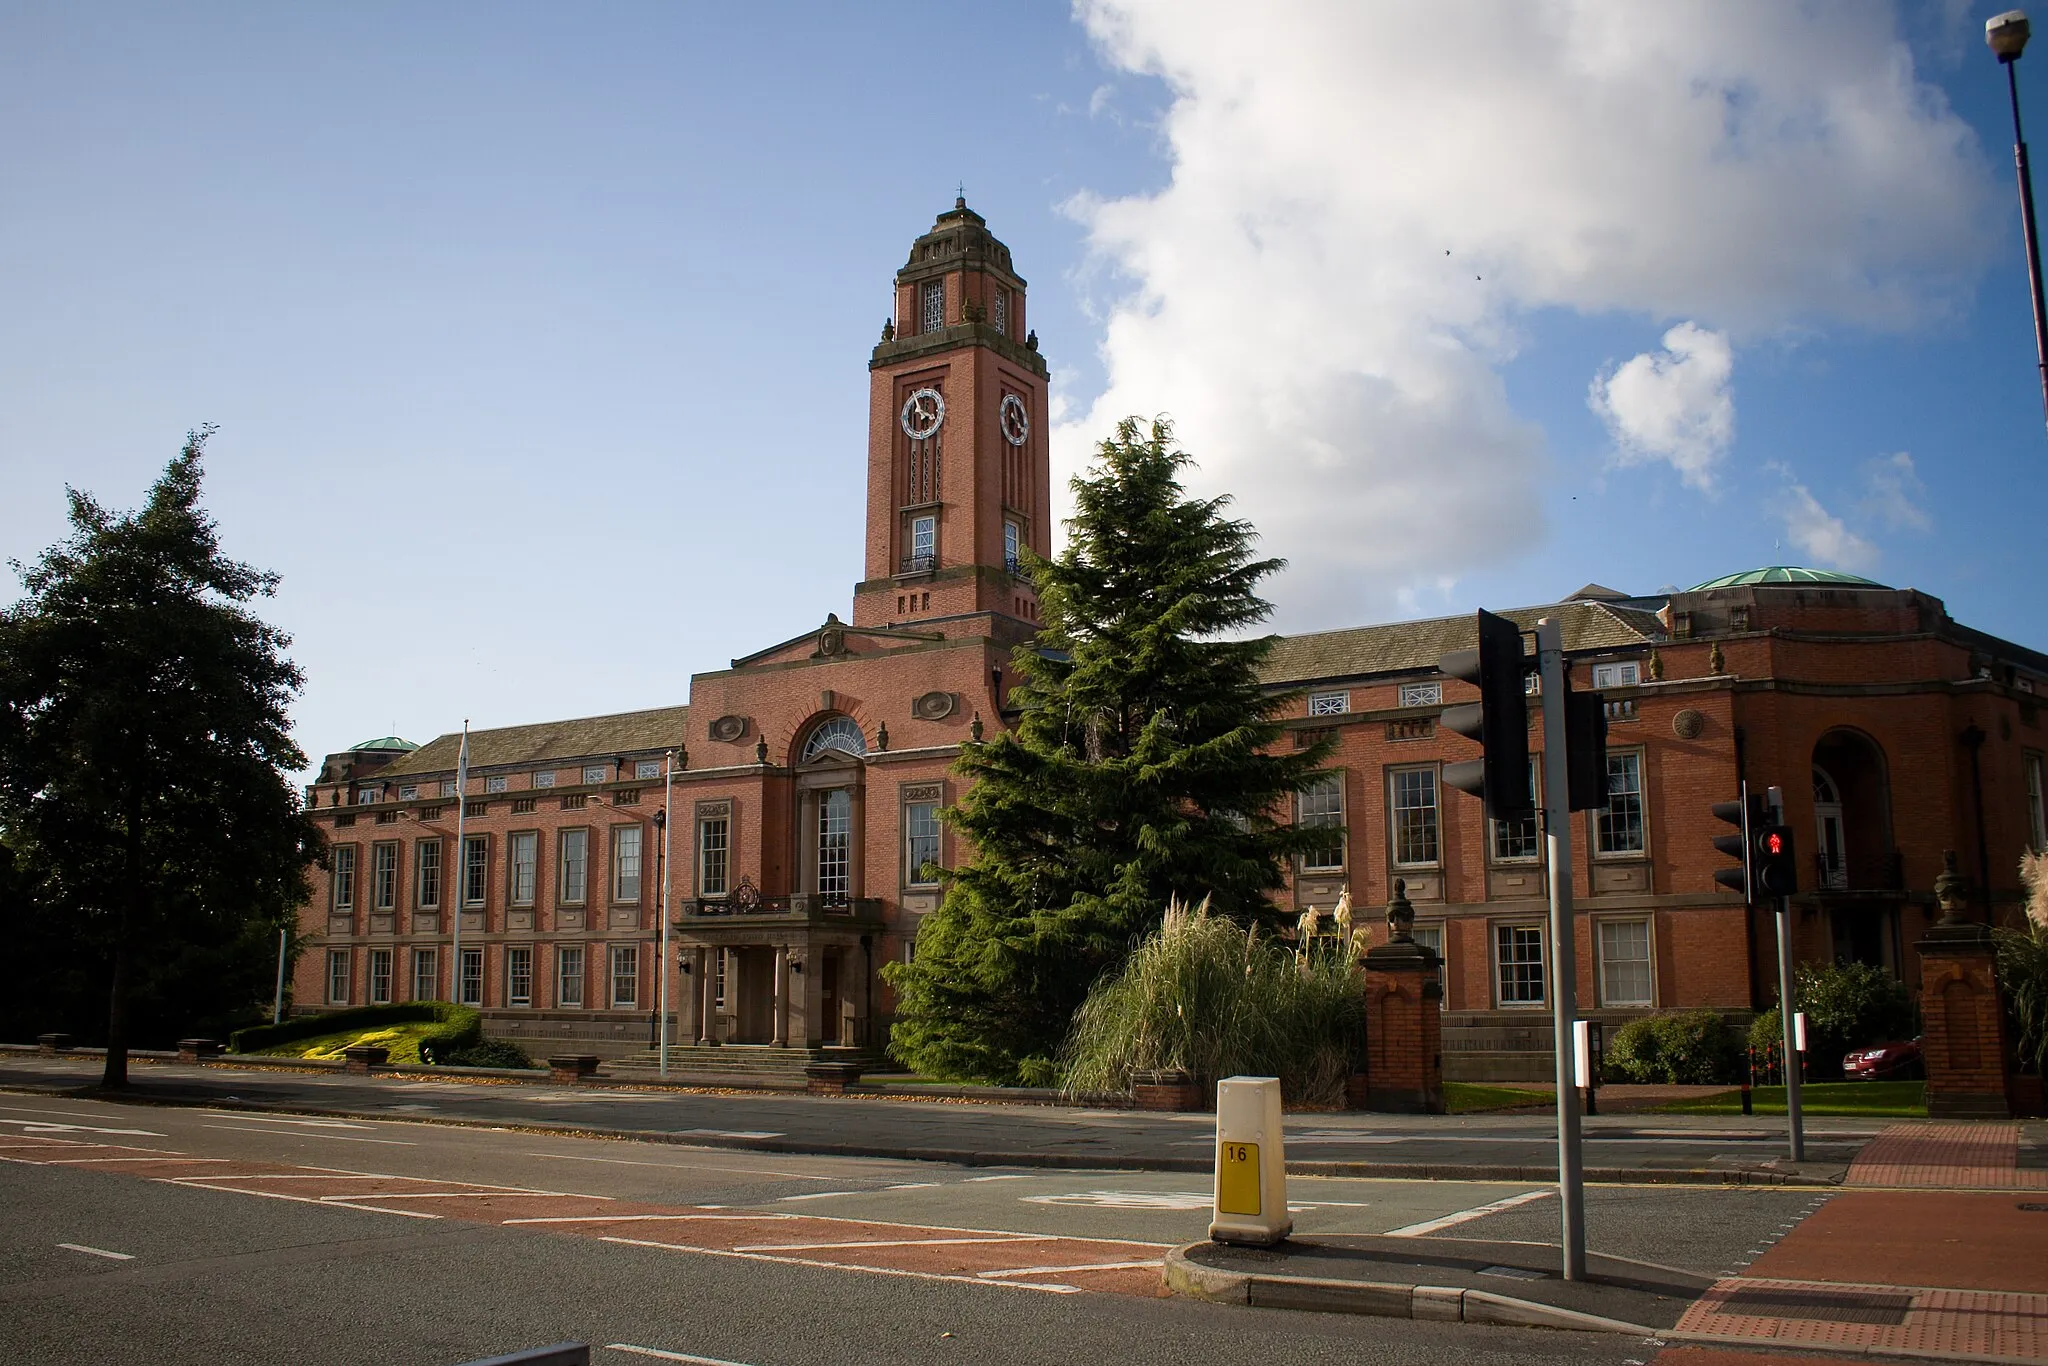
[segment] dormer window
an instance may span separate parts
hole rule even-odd
[[[922,287],[921,332],[932,333],[943,330],[945,323],[945,288],[943,280],[925,282]]]

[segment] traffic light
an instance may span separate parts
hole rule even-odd
[[[1440,720],[1444,728],[1480,741],[1485,752],[1481,759],[1446,765],[1441,773],[1444,785],[1481,797],[1487,814],[1497,821],[1525,817],[1535,809],[1529,779],[1528,715],[1525,682],[1528,666],[1519,628],[1506,618],[1482,610],[1477,613],[1479,647],[1444,654],[1438,663],[1441,673],[1479,687],[1480,701],[1446,708]]]
[[[1575,811],[1601,808],[1608,804],[1609,792],[1606,753],[1607,722],[1603,696],[1598,693],[1573,693],[1568,674],[1564,678],[1568,791],[1568,810]]]
[[[1716,818],[1736,827],[1739,833],[1716,836],[1712,842],[1716,849],[1738,861],[1738,867],[1716,869],[1714,879],[1717,883],[1743,894],[1747,902],[1755,899],[1755,863],[1751,842],[1751,832],[1762,832],[1767,820],[1767,809],[1764,797],[1749,796],[1746,807],[1742,800],[1715,803],[1711,811]]]
[[[1797,891],[1796,867],[1791,828],[1781,823],[1765,824],[1754,836],[1753,866],[1756,892],[1761,895],[1780,896],[1790,895]]]

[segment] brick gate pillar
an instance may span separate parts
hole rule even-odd
[[[1429,947],[1413,940],[1414,911],[1405,895],[1405,880],[1396,879],[1387,915],[1391,941],[1368,950],[1363,959],[1367,1021],[1367,1109],[1400,1113],[1443,1113],[1445,1109],[1442,1078],[1440,957]]]
[[[2003,1002],[1995,973],[1995,949],[1989,926],[1963,919],[1967,883],[1956,871],[1954,851],[1944,851],[1944,871],[1936,880],[1935,893],[1944,915],[1916,945],[1922,964],[1921,1006],[1929,1117],[2008,1118],[2012,1113],[2008,1090]]]

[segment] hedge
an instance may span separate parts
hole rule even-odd
[[[359,1007],[335,1012],[300,1015],[272,1025],[257,1026],[233,1032],[228,1043],[231,1053],[255,1053],[291,1042],[354,1029],[364,1030],[396,1024],[427,1021],[441,1023],[443,1027],[423,1033],[421,1043],[432,1046],[437,1055],[471,1047],[482,1041],[481,1014],[473,1008],[446,1002],[417,1001]]]

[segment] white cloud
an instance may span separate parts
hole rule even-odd
[[[1970,131],[1917,75],[1891,14],[1861,1],[1613,4],[1608,0],[1535,0],[1452,15],[1439,6],[1356,1],[1260,4],[1255,16],[1234,0],[1078,0],[1079,14],[1112,64],[1165,80],[1171,181],[1157,193],[1075,201],[1103,279],[1129,291],[1104,303],[1106,392],[1056,433],[1055,457],[1070,472],[1122,414],[1170,412],[1202,465],[1193,482],[1204,492],[1228,491],[1293,569],[1276,588],[1287,627],[1340,624],[1392,608],[1399,591],[1523,552],[1540,538],[1543,433],[1511,407],[1498,374],[1540,308],[1692,320],[1697,333],[1729,339],[1836,324],[1903,329],[1947,310],[1978,271],[1996,227],[1986,163]],[[1608,405],[1644,434],[1692,432],[1711,447],[1713,423],[1658,422],[1619,371],[1608,377]],[[1680,446],[1656,454],[1701,480],[1709,467]],[[1680,379],[1703,375],[1697,351],[1670,363]]]
[[[1596,376],[1588,395],[1589,406],[1602,418],[1615,442],[1618,463],[1631,464],[1652,460],[1667,460],[1688,485],[1704,491],[1712,489],[1714,470],[1734,435],[1734,402],[1729,386],[1734,362],[1726,335],[1686,321],[1665,332],[1662,352],[1641,354]]]
[[[1873,569],[1879,559],[1875,546],[1850,530],[1841,519],[1829,513],[1806,486],[1793,480],[1787,471],[1786,500],[1779,505],[1788,540],[1811,563],[1857,573]]]
[[[1867,493],[1859,509],[1864,516],[1882,523],[1891,530],[1929,531],[1933,520],[1923,506],[1927,490],[1918,476],[1910,453],[1901,451],[1871,460],[1865,467]]]

